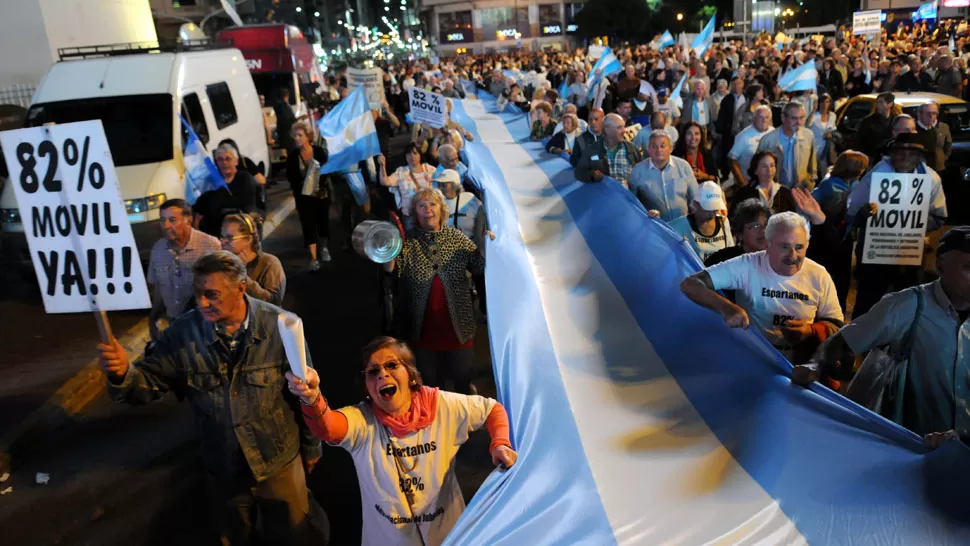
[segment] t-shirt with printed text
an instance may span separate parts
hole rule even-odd
[[[766,250],[745,254],[706,269],[716,290],[732,289],[736,291],[737,303],[748,313],[751,324],[759,329],[768,341],[777,347],[788,347],[781,333],[781,328],[790,320],[804,320],[812,322],[822,318],[831,319],[841,323],[843,316],[834,284],[828,272],[819,264],[806,258],[799,272],[790,277],[780,275],[771,268]]]
[[[472,431],[482,428],[495,405],[495,400],[475,395],[470,396],[438,390],[439,396],[435,418],[431,425],[402,438],[394,437],[388,428],[381,424],[373,413],[369,402],[339,409],[348,419],[348,433],[339,445],[351,453],[357,471],[362,500],[362,546],[441,544],[462,513],[465,505],[454,471],[454,456]],[[409,504],[408,494],[414,499]]]

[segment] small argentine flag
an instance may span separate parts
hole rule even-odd
[[[817,71],[814,63],[806,63],[790,71],[781,78],[778,83],[782,90],[786,92],[802,91],[807,90],[815,90],[817,86]]]
[[[321,174],[344,171],[356,166],[359,161],[381,154],[374,122],[363,86],[359,86],[344,99],[317,124],[318,130],[326,142],[329,157],[327,162],[321,166]]]
[[[679,108],[683,108],[682,88],[687,78],[686,72],[678,84],[673,90],[670,98],[671,102],[675,104]]]
[[[609,47],[603,51],[603,55],[598,59],[591,72],[587,81],[588,95],[591,100],[595,93],[597,87],[603,79],[622,70],[622,66]]]
[[[699,58],[702,58],[704,54],[713,43],[715,22],[716,15],[711,17],[711,18],[700,33],[695,38],[691,46]]]
[[[663,50],[666,47],[672,46],[676,44],[675,40],[669,31],[670,30],[665,30],[665,31],[658,41],[657,47],[659,50]]]

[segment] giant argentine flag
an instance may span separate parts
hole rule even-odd
[[[346,97],[317,124],[321,136],[325,139],[329,156],[328,160],[321,168],[321,174],[343,171],[356,166],[358,162],[381,153],[374,122],[363,86],[357,88]]]
[[[698,35],[694,39],[691,47],[695,52],[698,58],[702,58],[707,49],[713,44],[714,32],[716,14],[709,21]]]
[[[785,92],[789,92],[809,90],[815,90],[817,86],[817,73],[815,63],[809,62],[802,65],[797,68],[790,71],[780,78],[778,83],[780,88]]]
[[[677,285],[701,266],[686,244],[663,223],[650,217],[631,193],[612,180],[597,184],[577,183],[567,162],[544,152],[541,143],[530,143],[523,114],[496,114],[493,98],[456,102],[452,116],[476,137],[466,145],[472,172],[483,182],[490,228],[498,237],[488,243],[489,332],[498,397],[508,410],[518,462],[509,470],[490,474],[445,542],[448,546],[727,544],[903,545],[966,544],[970,539],[970,451],[956,441],[930,452],[917,436],[817,385],[808,390],[790,385],[791,366],[756,332],[728,329],[719,316],[686,300]]]
[[[602,56],[598,59],[587,79],[588,95],[590,99],[594,98],[595,91],[597,87],[603,79],[622,70],[622,66],[608,46],[604,51]]]

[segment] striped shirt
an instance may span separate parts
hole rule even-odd
[[[162,299],[167,317],[173,319],[179,316],[185,309],[193,297],[192,267],[204,254],[221,249],[219,240],[198,230],[192,229],[188,242],[183,249],[176,249],[167,238],[160,239],[152,248],[146,282],[154,286],[154,294]]]

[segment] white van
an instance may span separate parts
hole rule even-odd
[[[166,199],[185,198],[185,180],[182,152],[185,135],[179,116],[184,116],[211,153],[222,139],[233,138],[243,155],[258,165],[270,166],[262,112],[252,78],[241,52],[236,49],[210,49],[190,51],[164,51],[158,48],[119,50],[116,45],[104,48],[81,48],[72,54],[62,53],[62,60],[51,67],[38,88],[28,110],[25,126],[101,119],[103,124],[139,252],[146,260],[153,244],[160,238],[159,207]],[[13,190],[8,183],[0,199],[0,231],[3,237],[3,254],[7,261],[29,262],[29,254]]]

